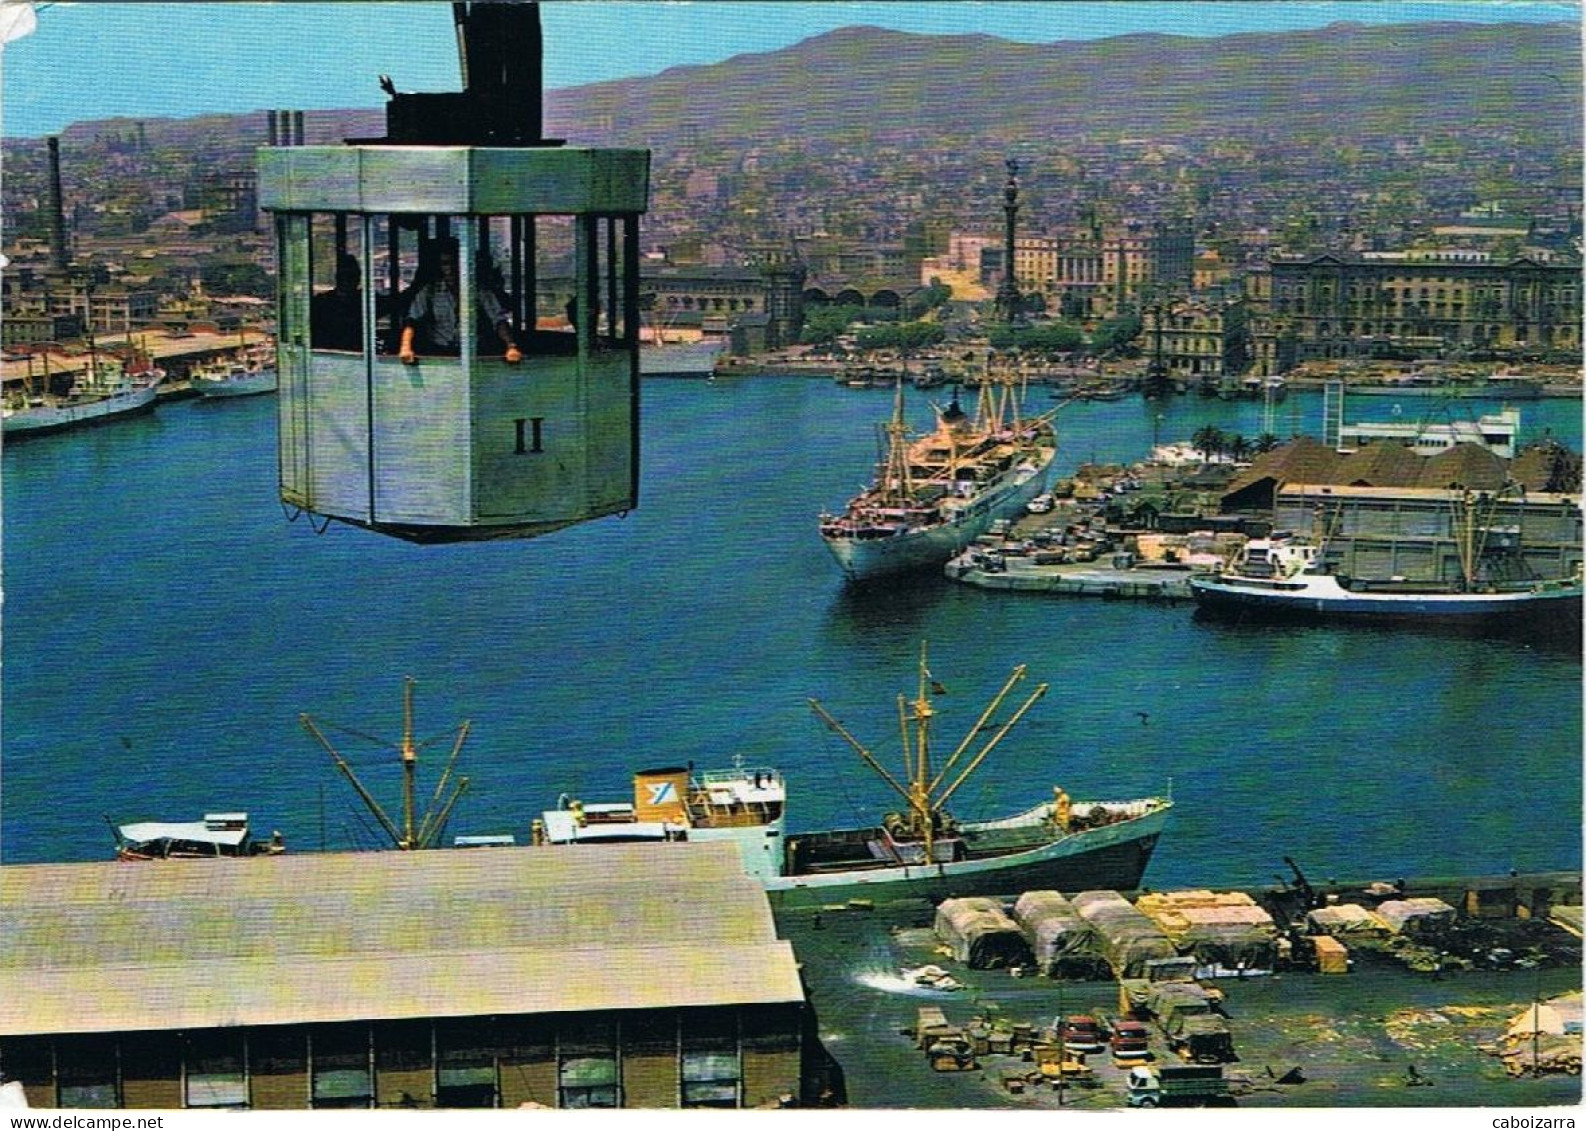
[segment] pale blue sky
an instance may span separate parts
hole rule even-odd
[[[0,127],[8,137],[41,136],[80,120],[119,116],[170,117],[279,108],[312,109],[380,106],[377,75],[390,73],[403,90],[452,90],[459,86],[449,4],[439,0],[311,2],[280,3],[39,3],[37,31],[5,47],[1,60]],[[553,88],[659,72],[671,66],[716,62],[736,54],[771,51],[844,25],[867,24],[931,34],[978,32],[1024,42],[1088,39],[1145,31],[1207,36],[1239,32],[1316,27],[1344,19],[1370,24],[1424,21],[1579,21],[1578,4],[1437,0],[1323,3],[1290,0],[1146,2],[1063,0],[803,2],[545,0],[546,84]]]

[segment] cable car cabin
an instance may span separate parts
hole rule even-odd
[[[487,145],[354,144],[268,148],[259,153],[260,203],[275,215],[278,272],[279,470],[281,500],[305,512],[422,543],[529,537],[636,506],[638,477],[638,218],[647,207],[648,151]]]

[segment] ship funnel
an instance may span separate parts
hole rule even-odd
[[[686,823],[687,815],[685,800],[689,779],[688,771],[682,767],[638,771],[634,777],[635,815],[639,821],[657,821],[675,823]]]

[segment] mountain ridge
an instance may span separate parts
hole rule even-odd
[[[1321,130],[1349,136],[1415,132],[1449,127],[1503,128],[1516,122],[1579,136],[1582,80],[1579,26],[1571,22],[1472,24],[1446,21],[1371,26],[1342,21],[1317,29],[1201,37],[1154,32],[1037,44],[1018,43],[982,33],[930,35],[851,24],[773,51],[738,54],[716,63],[679,65],[652,75],[546,90],[546,133],[576,144],[673,145],[687,135],[715,136],[725,142],[917,133],[1049,137],[1083,133],[1143,133],[1156,136],[1218,132],[1285,134]],[[233,142],[262,143],[264,109],[173,118],[123,116],[75,123],[62,134],[79,139],[142,120],[155,142],[171,131],[227,134]],[[367,135],[377,107],[308,111],[308,139],[313,144]]]

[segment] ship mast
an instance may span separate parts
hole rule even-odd
[[[900,380],[896,383],[894,413],[886,428],[888,442],[886,467],[883,472],[884,494],[888,502],[906,502],[913,498],[913,486],[909,458],[908,430],[905,422],[903,384]]]
[[[1490,531],[1491,517],[1496,511],[1502,491],[1477,493],[1473,498],[1470,490],[1465,490],[1454,503],[1457,543],[1464,590],[1473,591],[1477,588],[1477,567],[1485,555],[1487,536]],[[1485,515],[1481,510],[1486,503]]]
[[[403,777],[401,826],[397,824],[359,779],[347,761],[326,736],[316,720],[307,714],[300,715],[300,723],[329,753],[338,770],[346,777],[361,800],[398,850],[433,848],[456,803],[468,788],[469,779],[462,775],[447,795],[454,767],[471,726],[466,720],[458,728],[446,765],[424,814],[420,817],[416,811],[416,775],[419,750],[428,743],[416,743],[413,734],[413,677],[404,680],[404,717],[402,737],[396,748],[399,752]]]
[[[906,782],[901,782],[884,768],[878,758],[815,699],[808,700],[813,711],[859,755],[907,804],[905,824],[909,838],[923,842],[926,861],[932,860],[936,834],[946,826],[946,803],[1009,732],[1047,691],[1049,684],[1040,683],[1013,713],[999,725],[991,721],[1011,692],[1028,675],[1025,665],[1017,666],[941,768],[932,775],[930,730],[935,711],[932,697],[944,693],[929,671],[926,645],[921,645],[917,694],[912,701],[900,695],[897,701]],[[990,729],[991,735],[949,783],[947,779],[969,750]]]

